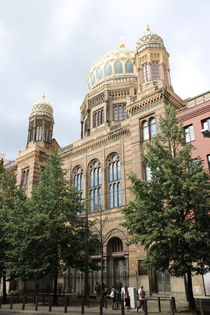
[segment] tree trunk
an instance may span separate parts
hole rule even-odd
[[[57,286],[58,280],[58,270],[56,269],[54,276],[54,285],[53,300],[53,305],[57,305],[57,288],[58,284]]]
[[[4,275],[3,278],[3,288],[2,292],[3,296],[3,303],[6,304],[7,303],[7,299],[6,286],[6,275]]]
[[[191,271],[188,271],[187,274],[187,279],[188,293],[188,297],[189,309],[190,311],[195,310],[196,310],[195,301],[193,294],[192,283],[192,278]]]

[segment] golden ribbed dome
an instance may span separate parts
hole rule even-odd
[[[129,77],[134,76],[134,68],[133,64],[135,53],[135,51],[125,48],[125,44],[121,43],[118,49],[107,53],[99,58],[97,62],[93,65],[89,73],[88,78],[88,89],[90,90],[95,88],[99,84],[104,83],[113,79],[121,77]]]
[[[45,94],[44,93],[40,101],[38,101],[33,105],[31,115],[30,113],[30,117],[36,114],[43,115],[47,115],[51,117],[53,117],[53,109],[51,105],[45,98]]]
[[[157,34],[151,31],[149,26],[148,24],[146,31],[144,35],[138,39],[136,46],[136,50],[137,52],[141,51],[146,48],[149,47],[156,47],[165,48],[164,45],[163,39]]]

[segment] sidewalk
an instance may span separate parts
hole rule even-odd
[[[42,315],[47,315],[51,314],[54,315],[59,315],[64,314],[64,306],[52,306],[52,310],[49,314],[49,307],[47,306],[39,305],[38,309],[39,310],[35,311],[35,307],[33,304],[29,304],[25,305],[25,310],[22,310],[22,304],[14,304],[12,311],[9,304],[2,304],[0,311],[0,315],[5,315],[9,314],[10,315],[14,314],[21,315],[19,314],[29,315],[33,314]],[[162,308],[162,312],[158,312],[157,306],[153,303],[148,304],[148,315],[171,315],[170,309],[168,305],[164,305]],[[93,306],[89,307],[85,307],[84,314],[91,315],[99,315],[99,306]],[[68,306],[67,310],[67,314],[73,315],[77,315],[81,314],[81,307],[77,306]],[[176,314],[185,315],[195,315],[195,313],[187,312],[187,305],[178,305]],[[108,308],[103,308],[103,313],[106,315],[121,315],[121,310],[112,310],[109,305]],[[136,309],[132,309],[128,311],[126,309],[124,314],[137,314]],[[140,309],[138,314],[144,314],[143,310]]]

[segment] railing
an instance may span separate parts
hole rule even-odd
[[[41,305],[48,307],[48,311],[51,312],[55,307],[53,304],[53,295],[46,294],[22,295],[14,295],[12,294],[7,296],[8,307],[12,310],[15,303],[22,304],[22,310],[25,310],[27,304],[31,303],[35,311],[38,311]],[[174,297],[170,298],[162,298],[159,297],[155,298],[148,298],[144,300],[143,307],[144,315],[148,315],[151,309],[149,303],[150,301],[157,302],[157,312],[162,313],[163,315],[162,308],[162,304],[163,302],[167,303],[169,307],[167,312],[173,315],[177,312],[176,307],[176,302]],[[88,299],[81,295],[77,301],[76,305],[81,308],[81,314],[85,314],[85,307],[95,306],[99,306],[99,313],[101,314],[103,313],[102,309],[107,308],[107,304],[110,304],[110,298],[103,297],[103,299],[99,300],[92,298],[88,298]],[[56,297],[59,298],[59,305],[63,308],[63,312],[67,313],[70,306],[70,301],[72,307],[74,303],[70,300],[70,295],[60,295]],[[118,304],[121,314],[121,315],[125,315],[124,301],[122,298],[119,305]],[[3,301],[2,297],[0,297],[0,308],[2,307]],[[152,312],[154,312],[154,302],[153,304],[153,308]]]

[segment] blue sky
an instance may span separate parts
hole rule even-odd
[[[19,150],[23,150],[26,144],[28,120],[33,104],[40,99],[43,91],[53,107],[55,120],[54,135],[61,147],[79,139],[80,135],[80,114],[79,109],[86,92],[86,81],[89,70],[101,55],[118,47],[120,36],[124,37],[127,47],[135,49],[137,40],[145,31],[146,25],[150,24],[152,30],[162,36],[166,47],[170,55],[170,63],[172,83],[174,90],[180,97],[185,98],[197,95],[210,89],[209,81],[210,63],[210,42],[209,38],[210,22],[210,1],[206,0],[198,1],[190,0],[59,0],[9,0],[0,2],[0,153],[5,154],[7,159],[14,160],[17,156]]]

